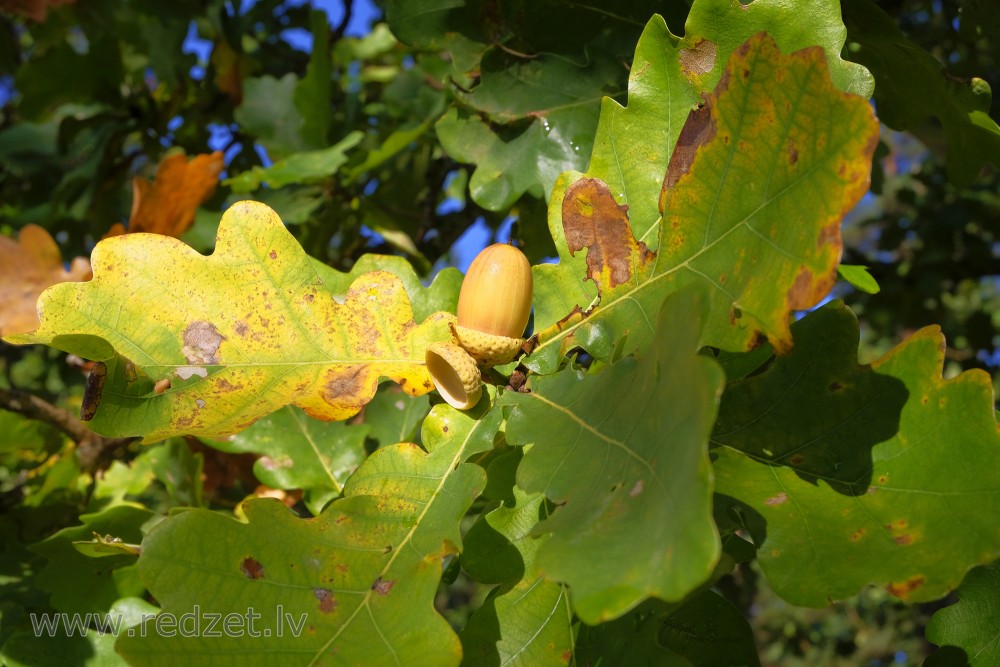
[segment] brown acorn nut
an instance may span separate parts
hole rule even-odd
[[[532,277],[528,260],[516,247],[496,243],[482,251],[473,261],[462,285],[458,305],[457,326],[452,327],[459,344],[435,343],[428,348],[425,357],[428,372],[436,387],[447,403],[460,410],[471,409],[480,399],[482,382],[479,366],[500,365],[513,360],[524,341],[521,337],[530,315],[532,292]]]
[[[461,345],[483,366],[501,365],[513,360],[524,341],[521,337],[529,319],[532,301],[532,280],[530,263],[521,251],[512,245],[494,244],[483,250],[473,261],[464,279],[459,298],[455,333]]]

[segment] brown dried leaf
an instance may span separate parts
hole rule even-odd
[[[39,296],[47,287],[61,282],[89,280],[92,276],[90,262],[81,256],[74,259],[68,271],[64,267],[60,250],[55,241],[45,229],[35,225],[28,225],[21,230],[18,241],[0,235],[0,335],[29,332],[37,328],[40,320],[35,306]]]

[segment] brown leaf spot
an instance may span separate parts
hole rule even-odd
[[[191,364],[215,364],[220,363],[217,354],[221,343],[225,338],[212,323],[201,321],[195,321],[186,328],[183,333],[183,339],[184,345],[181,351],[187,361]]]
[[[850,540],[854,542],[858,541],[866,534],[867,530],[863,527],[856,531],[850,536]]]
[[[790,139],[787,145],[788,149],[789,163],[791,165],[795,165],[798,160],[799,154],[797,149]]]
[[[894,542],[899,545],[910,545],[913,541],[913,537],[908,534],[904,534],[894,537]]]
[[[237,320],[234,324],[234,330],[239,336],[244,337],[246,336],[249,330],[249,326],[245,322],[241,320]]]
[[[785,503],[788,499],[786,492],[782,492],[769,498],[764,501],[765,505],[772,506],[776,506]]]
[[[264,570],[262,564],[252,557],[245,557],[241,563],[240,568],[241,572],[249,579],[255,580],[264,578]]]
[[[821,248],[825,246],[832,245],[839,248],[841,244],[840,228],[839,223],[833,223],[822,228],[817,238],[817,247]]]
[[[844,386],[842,383],[835,381],[830,384],[828,388],[831,393],[836,393],[842,390]]]
[[[790,308],[797,309],[809,306],[814,294],[813,283],[813,273],[807,268],[803,267],[798,274],[792,286],[788,291],[788,295],[787,300]]]
[[[322,613],[327,614],[331,613],[336,609],[337,603],[336,598],[330,590],[323,588],[316,588],[314,591],[314,596],[319,602],[318,608]]]
[[[379,576],[372,585],[370,589],[381,595],[387,595],[395,584],[394,580],[385,581]]]
[[[242,384],[238,385],[234,385],[225,378],[218,378],[215,382],[215,387],[219,392],[231,393],[243,388]]]
[[[572,254],[587,248],[588,276],[599,286],[613,287],[628,282],[640,265],[651,260],[653,256],[644,243],[636,241],[632,234],[627,213],[628,207],[618,204],[607,185],[598,179],[584,178],[575,182],[566,192],[562,205],[562,220],[568,246]]]
[[[800,454],[796,454],[789,458],[789,463],[794,466],[798,466],[805,462],[805,457]]]
[[[926,579],[923,575],[915,575],[902,582],[897,582],[891,583],[885,588],[889,593],[905,600],[913,591],[921,587],[925,583]]]
[[[715,65],[717,48],[714,42],[699,38],[691,47],[681,49],[678,55],[681,68],[687,79],[693,83],[701,79],[703,75],[711,72]]]
[[[274,260],[277,258],[277,254],[275,250],[272,249],[269,253],[269,255],[270,259]]]
[[[326,402],[335,406],[354,405],[359,411],[367,401],[364,395],[366,390],[364,366],[357,365],[344,368],[335,368],[328,371],[325,383],[321,391],[321,395]]]
[[[684,175],[689,172],[700,147],[709,142],[715,137],[717,129],[716,122],[712,116],[712,108],[708,103],[690,113],[681,131],[667,169],[660,196],[660,213],[665,212],[668,194]],[[724,75],[718,86],[717,91],[724,90],[728,77]]]

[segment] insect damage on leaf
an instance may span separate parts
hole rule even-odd
[[[678,54],[680,66],[687,79],[693,84],[700,84],[701,78],[714,69],[716,60],[717,48],[715,43],[706,39],[698,38],[690,47],[681,49]]]

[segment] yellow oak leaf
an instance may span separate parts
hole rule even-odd
[[[322,420],[343,420],[356,414],[374,396],[380,377],[392,379],[411,395],[421,395],[433,389],[424,361],[426,348],[433,342],[453,340],[450,328],[454,315],[436,311],[417,324],[404,282],[389,271],[377,270],[358,275],[344,293],[317,267],[271,209],[259,202],[241,201],[226,211],[220,224],[214,253],[207,258],[175,238],[152,234],[129,234],[100,241],[93,253],[94,280],[82,285],[66,285],[49,290],[41,297],[42,323],[36,332],[6,338],[14,344],[42,343],[106,364],[106,379],[89,426],[105,435],[144,435],[147,443],[182,433],[217,438],[239,432],[261,417],[291,404]]]

